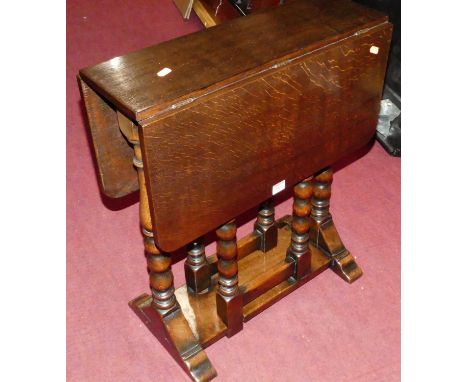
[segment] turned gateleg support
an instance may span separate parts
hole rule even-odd
[[[242,295],[239,290],[238,281],[236,226],[233,219],[216,230],[217,240],[217,249],[218,263],[217,263],[219,278],[216,299],[217,314],[227,326],[226,337],[230,337],[243,329],[243,302]]]
[[[211,285],[211,270],[206,258],[205,249],[203,238],[199,238],[187,247],[187,257],[184,266],[186,282],[189,291],[196,294],[201,294],[207,292]]]
[[[137,127],[123,116],[119,115],[119,122],[121,130],[134,147],[134,155],[133,164],[137,168],[140,190],[140,222],[144,239],[144,244],[150,281],[151,297],[144,295],[132,300],[129,305],[151,331],[172,354],[195,382],[206,382],[212,380],[217,374],[182,312],[174,293],[173,274],[171,268],[171,255],[159,250],[155,243],[149,207],[149,203],[146,186],[141,149],[138,138],[138,132]]]
[[[270,198],[261,205],[258,212],[257,219],[254,225],[254,230],[260,234],[259,247],[258,249],[264,252],[266,252],[276,247],[278,239],[278,227],[275,221],[275,214],[273,200]]]
[[[338,233],[329,210],[331,191],[331,185],[333,181],[333,172],[331,168],[327,168],[316,174],[313,180],[313,193],[311,201],[312,210],[311,215],[312,225],[310,231],[311,240],[314,245],[322,249],[326,254],[332,258],[331,267],[339,276],[349,283],[352,283],[362,275],[362,271],[351,254],[344,246]]]
[[[311,253],[309,246],[310,216],[311,210],[310,199],[312,195],[312,185],[310,181],[306,180],[297,184],[294,188],[293,215],[291,225],[291,243],[288,249],[286,257],[286,261],[295,262],[295,269],[292,278],[296,281],[301,279],[308,275],[311,271]]]

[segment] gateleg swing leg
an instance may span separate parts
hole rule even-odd
[[[304,180],[296,185],[294,188],[293,215],[291,225],[291,242],[287,252],[286,259],[289,262],[295,262],[295,267],[292,279],[298,281],[308,275],[311,271],[311,252],[309,246],[310,216],[311,211],[310,200],[312,193],[312,183],[308,180]]]
[[[273,201],[271,198],[266,201],[262,203],[259,209],[256,221],[254,225],[254,230],[260,234],[259,244],[259,248],[262,252],[266,252],[276,247],[278,240],[278,227],[275,221],[275,213]]]
[[[218,263],[217,264],[219,277],[218,284],[218,289],[216,295],[216,303],[217,313],[227,327],[227,336],[230,337],[243,329],[243,299],[238,286],[238,259],[236,233],[236,226],[233,219],[216,230]]]
[[[187,257],[184,266],[187,289],[192,293],[199,294],[204,293],[211,287],[211,270],[206,258],[204,242],[202,237],[187,246]]]

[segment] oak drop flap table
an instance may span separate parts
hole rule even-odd
[[[392,29],[386,16],[346,0],[298,0],[279,7],[263,11],[113,59],[81,70],[78,79],[86,111],[102,192],[112,198],[118,198],[140,190],[140,218],[149,273],[151,295],[143,294],[128,304],[195,381],[209,381],[217,375],[203,349],[224,336],[230,337],[241,330],[245,322],[329,267],[350,284],[362,275],[361,270],[341,241],[329,210],[333,174],[330,165],[363,146],[373,137],[376,127]],[[171,252],[186,250],[185,273],[187,284],[175,290],[171,268]],[[295,192],[291,215],[275,218],[273,195],[290,188]],[[258,214],[252,233],[237,240],[235,218],[257,205]],[[217,239],[216,254],[206,257],[203,236],[215,230]]]

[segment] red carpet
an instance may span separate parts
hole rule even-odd
[[[103,200],[99,192],[91,154],[87,139],[79,92],[75,77],[79,69],[134,50],[201,29],[202,25],[194,15],[189,22],[183,22],[171,0],[143,1],[85,1],[68,1],[67,10],[67,274],[67,377],[70,382],[188,381],[190,380],[127,306],[127,302],[148,289],[145,259],[138,224],[138,208],[135,196],[122,201]],[[223,339],[207,349],[207,353],[218,372],[218,381],[399,381],[400,377],[400,159],[389,156],[377,143],[337,165],[333,186],[332,211],[343,240],[364,271],[364,276],[353,285],[348,285],[329,270],[244,325],[244,330],[230,339]],[[183,260],[173,265],[176,287],[183,282]],[[291,212],[291,199],[277,206],[277,217]],[[251,230],[252,221],[238,229],[238,238]],[[214,252],[211,244],[207,252]]]

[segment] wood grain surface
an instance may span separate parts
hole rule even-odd
[[[130,148],[121,136],[112,113],[116,108],[138,126],[156,244],[165,252],[176,250],[272,196],[272,185],[283,181],[288,188],[367,143],[375,131],[392,27],[384,15],[346,0],[299,0],[227,22],[215,27],[119,57],[79,72],[85,84],[93,141],[101,175],[101,182],[108,194],[115,197],[138,188],[130,158]],[[165,66],[173,71],[162,78],[155,74]]]
[[[88,126],[91,136],[95,159],[98,170],[98,177],[100,186],[103,193],[112,198],[118,198],[129,194],[139,189],[138,177],[132,161],[133,155],[133,149],[129,144],[120,131],[116,110],[108,104],[78,77],[78,81],[88,121]]]
[[[391,34],[391,24],[384,23],[324,47],[303,53],[301,57],[239,82],[234,86],[222,89],[153,120],[148,119],[140,130],[145,166],[157,243],[164,251],[173,251],[272,196],[272,186],[284,180],[288,188],[367,143],[375,132]],[[371,46],[379,47],[378,55],[370,52]]]
[[[198,97],[252,73],[256,73],[264,67],[268,67],[290,55],[297,55],[306,50],[326,45],[362,30],[385,22],[388,18],[377,11],[371,10],[347,0],[298,0],[283,6],[257,12],[246,17],[240,17],[217,26],[118,57],[80,71],[81,78],[101,95],[117,106],[125,115],[134,120],[141,120],[194,97]],[[158,77],[157,72],[166,67],[173,71],[166,76]]]

